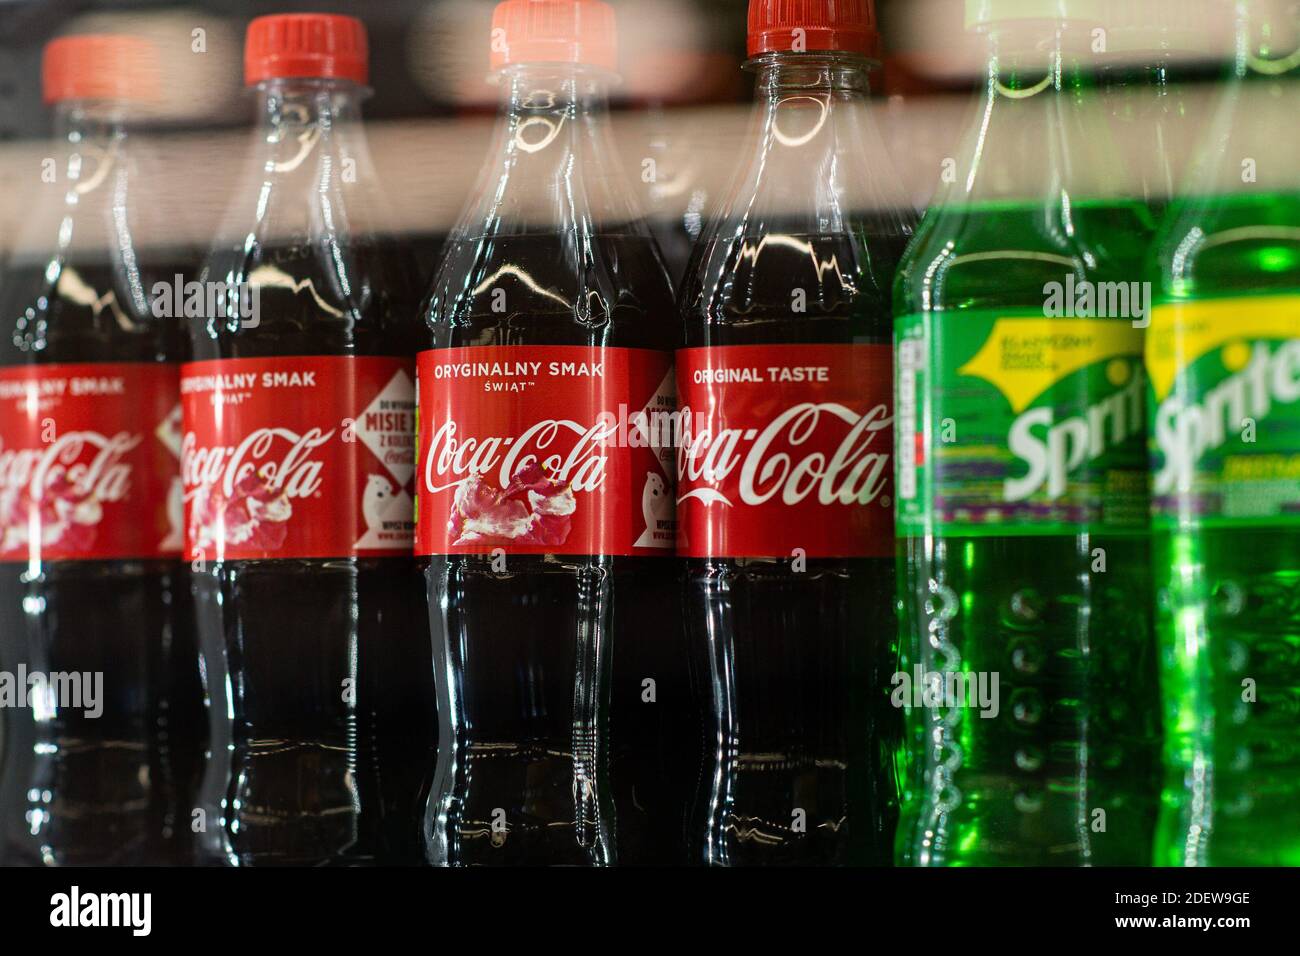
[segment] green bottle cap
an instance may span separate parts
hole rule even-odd
[[[1104,22],[1103,0],[966,0],[966,28],[970,30],[1023,21],[1076,21],[1095,25]]]

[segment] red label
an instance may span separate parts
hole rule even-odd
[[[157,363],[34,364],[0,369],[0,561],[139,559],[177,557],[182,547],[182,496],[179,478],[180,426],[177,366]]]
[[[308,356],[206,361],[183,365],[181,387],[185,431],[182,452],[188,557],[210,561],[291,558],[410,556],[414,530],[414,386],[410,361],[387,357]]]
[[[683,429],[678,455],[680,554],[691,557],[792,557],[881,557],[893,554],[892,393],[892,355],[888,345],[758,345],[687,349],[677,352],[677,374]]]
[[[675,409],[671,354],[639,349],[541,346],[459,348],[422,352],[419,357],[420,448],[417,552],[421,554],[491,553],[601,555],[671,555],[676,535],[672,473],[672,425]]]

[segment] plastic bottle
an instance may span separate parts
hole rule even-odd
[[[694,858],[713,865],[854,864],[889,862],[896,812],[893,758],[900,721],[887,696],[895,655],[896,620],[893,605],[891,292],[895,267],[912,232],[913,217],[868,107],[868,72],[878,39],[871,2],[786,4],[752,0],[749,18],[749,66],[759,78],[753,137],[734,184],[696,246],[680,298],[688,344],[678,357],[678,388],[684,432],[679,464],[680,552],[687,560],[686,621],[697,672],[697,693],[709,713],[708,753],[690,836]]]
[[[1089,84],[1090,39],[1101,9],[1086,0],[970,0],[966,24],[988,34],[987,89],[951,170],[949,191],[925,214],[897,281],[897,420],[901,628],[899,702],[907,706],[910,761],[905,779],[897,858],[913,865],[1144,864],[1149,858],[1158,784],[1158,687],[1149,590],[1142,327],[1149,317],[1139,279],[1152,223],[1143,197],[1125,192],[1106,117]]]
[[[1158,303],[1147,338],[1153,507],[1153,562],[1164,703],[1166,775],[1155,854],[1157,865],[1283,866],[1300,864],[1300,761],[1292,711],[1300,673],[1296,650],[1300,626],[1300,456],[1300,178],[1295,160],[1294,118],[1300,103],[1300,3],[1252,1],[1226,4],[1236,18],[1233,76],[1207,127],[1204,146],[1155,243],[1151,275]]]
[[[0,663],[9,691],[28,698],[4,700],[6,736],[0,782],[0,859],[9,864],[183,864],[192,859],[189,820],[203,749],[204,729],[190,601],[182,555],[178,365],[184,353],[180,322],[159,305],[155,287],[193,262],[145,200],[156,153],[140,148],[135,134],[160,83],[156,51],[144,40],[112,35],[81,35],[54,39],[44,51],[44,96],[56,111],[55,153],[34,173],[33,204],[14,238],[12,258],[0,276]]]
[[[660,753],[622,749],[637,765],[614,764],[610,739],[629,729],[634,707],[661,707],[684,697],[655,662],[680,656],[671,434],[658,427],[673,410],[671,357],[681,330],[661,257],[634,203],[608,131],[607,90],[616,69],[613,9],[598,0],[508,0],[495,9],[491,60],[502,88],[502,112],[479,187],[451,236],[426,304],[427,338],[419,359],[419,489],[417,549],[427,578],[441,729],[438,758],[425,826],[427,859],[437,865],[538,864],[606,865],[670,847],[679,831],[656,790],[631,793],[630,779],[654,788]],[[617,668],[639,682],[611,691],[611,658],[632,659]],[[651,680],[656,703],[641,701]]]
[[[248,27],[244,78],[257,92],[259,118],[247,173],[232,200],[196,290],[185,292],[193,354],[182,377],[187,534],[212,733],[202,801],[207,859],[232,865],[419,862],[418,802],[433,728],[427,624],[413,557],[414,437],[414,355],[419,341],[415,271],[405,251],[382,233],[383,209],[360,118],[369,62],[364,27],[350,17],[297,13],[259,18]]]

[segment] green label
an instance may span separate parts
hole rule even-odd
[[[902,534],[949,533],[993,535],[1074,534],[1083,528],[1101,532],[1130,532],[1145,529],[1148,510],[1146,463],[1146,381],[1142,365],[1142,331],[1123,319],[1047,318],[1040,313],[948,312],[909,315],[898,322],[896,417],[899,527]]]
[[[1146,365],[1150,381],[1152,494],[1156,524],[1166,526],[1191,519],[1208,526],[1261,526],[1300,523],[1300,294],[1283,296],[1260,296],[1164,304],[1154,308],[1146,345]]]

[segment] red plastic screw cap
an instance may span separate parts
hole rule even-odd
[[[838,51],[875,56],[879,41],[873,0],[751,0],[749,8],[748,33],[748,52],[751,57],[773,52],[789,53]]]
[[[43,99],[47,104],[78,99],[101,100],[147,101],[159,98],[159,84],[157,52],[151,43],[139,37],[94,34],[62,37],[49,41],[44,50],[42,68]]]
[[[321,14],[283,14],[260,17],[252,21],[247,30],[245,46],[245,83],[250,86],[272,78],[339,78],[363,84],[368,82],[368,46],[365,26],[358,20],[349,16]]]
[[[491,62],[493,70],[520,63],[578,63],[615,71],[617,61],[617,45],[614,9],[602,0],[506,0],[495,8],[492,27]]]

